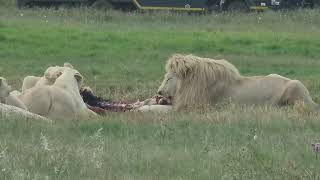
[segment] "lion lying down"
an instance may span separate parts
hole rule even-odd
[[[301,102],[305,105],[305,107],[311,110],[318,108],[318,104],[315,103],[310,96],[308,89],[299,81],[290,79],[276,74],[272,74],[267,76],[252,76],[250,77],[242,76],[234,66],[225,60],[215,60],[207,58],[203,58],[192,55],[186,55],[176,54],[169,59],[166,65],[166,75],[161,85],[158,90],[158,94],[168,97],[173,97],[173,105],[176,110],[185,106],[207,104],[214,104],[225,101],[228,101],[239,104],[258,105],[273,105],[277,106],[294,105]]]
[[[45,74],[41,77],[37,76],[26,76],[23,81],[22,88],[22,93],[31,88],[37,86],[37,87],[47,85],[53,85],[56,80],[62,73],[66,68],[70,68],[73,69],[73,66],[69,63],[65,62],[63,67],[57,66],[48,67],[44,73]]]
[[[52,85],[36,85],[30,89],[26,89],[20,96],[21,101],[24,103],[30,112],[43,116],[55,119],[75,118],[88,119],[96,117],[96,113],[88,109],[81,96],[79,92],[81,86],[83,82],[83,78],[81,74],[76,70],[68,67],[64,67],[61,71]]]
[[[21,100],[22,93],[34,87],[38,87],[43,86],[50,85],[54,84],[55,80],[61,75],[66,68],[73,68],[71,64],[69,63],[64,63],[63,67],[58,66],[54,66],[47,68],[47,69],[42,77],[33,76],[29,76],[25,77],[23,83],[22,88],[22,92],[16,91],[18,90],[11,91],[11,87],[6,83],[6,79],[1,77],[0,78],[0,102],[9,105],[17,107],[25,110],[29,110]]]
[[[21,100],[20,100],[11,92],[11,87],[6,83],[6,79],[2,77],[0,77],[0,116],[3,117],[13,117],[11,116],[18,117],[23,117],[29,119],[29,118],[41,120],[44,120],[48,122],[52,122],[51,121],[45,118],[35,114],[31,113],[25,110],[27,109]]]
[[[79,72],[73,68],[71,64],[65,63],[63,67],[58,66],[50,67],[46,70],[43,77],[27,76],[24,80],[22,88],[23,92],[15,91],[11,91],[4,78],[0,78],[0,101],[6,104],[18,107],[39,115],[51,118],[87,118],[94,117],[97,115],[87,108],[80,95],[79,90],[82,85],[83,78]]]
[[[88,118],[96,116],[95,112],[101,115],[105,115],[107,111],[140,111],[144,112],[147,111],[166,112],[170,110],[172,106],[164,106],[159,104],[166,104],[164,99],[161,100],[156,98],[146,102],[139,102],[131,104],[122,104],[104,100],[93,95],[93,92],[87,88],[81,88],[87,91],[79,91],[79,89],[82,85],[82,76],[78,71],[74,70],[71,64],[65,63],[63,67],[57,66],[49,67],[45,72],[43,77],[32,76],[28,76],[23,80],[22,93],[18,91],[11,92],[29,111],[46,117],[55,118]],[[95,101],[96,104],[91,104]],[[74,73],[74,76],[71,74]]]

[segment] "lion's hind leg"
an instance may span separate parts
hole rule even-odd
[[[19,96],[16,96],[16,94],[19,95],[18,93],[20,92],[16,91],[13,93],[9,93],[11,94],[7,97],[5,99],[6,102],[4,102],[8,105],[10,105],[18,107],[22,109],[27,110],[27,108],[23,102],[17,97]]]
[[[296,80],[292,80],[287,83],[283,93],[280,99],[279,104],[280,106],[289,105],[293,106],[299,103],[299,104],[303,104],[307,109],[312,110],[318,107],[318,106],[312,99],[308,90],[300,81]]]

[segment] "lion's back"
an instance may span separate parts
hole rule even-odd
[[[49,86],[45,86],[41,87],[35,87],[28,89],[24,92],[23,93],[21,97],[22,102],[24,103],[30,112],[41,115],[46,116],[48,112],[51,105],[51,101],[50,88]]]

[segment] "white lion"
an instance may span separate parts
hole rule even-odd
[[[82,85],[83,79],[82,75],[76,70],[71,68],[65,67],[63,72],[56,80],[53,85],[36,86],[21,94],[21,99],[27,107],[29,111],[42,116],[49,117],[54,119],[75,118],[79,118],[88,119],[97,116],[94,112],[88,109],[81,96],[79,90]]]
[[[27,109],[23,102],[17,98],[17,96],[13,93],[15,92],[11,92],[11,88],[7,83],[5,78],[1,77],[0,78],[0,103],[3,103],[9,105],[15,106],[25,110],[27,110]]]
[[[216,104],[220,102],[227,101],[233,102],[238,104],[259,105],[274,105],[278,106],[291,105],[301,102],[307,107],[313,109],[319,107],[311,98],[307,89],[300,81],[287,78],[276,74],[272,74],[267,76],[254,76],[250,77],[242,76],[234,66],[225,60],[215,60],[207,58],[203,58],[192,55],[186,55],[176,54],[169,59],[166,65],[166,73],[165,78],[158,90],[158,94],[173,98],[173,106],[178,109],[185,106],[199,104]]]
[[[69,63],[65,62],[63,67],[58,66],[54,66],[47,68],[47,69],[42,77],[34,76],[26,76],[23,81],[22,88],[22,93],[26,91],[26,90],[36,86],[50,85],[54,84],[55,80],[62,74],[66,67],[67,68],[72,68],[73,70],[73,66]]]

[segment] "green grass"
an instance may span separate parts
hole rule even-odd
[[[8,8],[14,8],[16,5],[16,1],[14,0],[0,0],[1,7]]]
[[[18,119],[13,119],[0,121],[1,138],[0,145],[1,154],[0,159],[1,179],[22,179],[28,177],[32,179],[42,179],[46,177],[53,179],[226,179],[318,179],[320,162],[312,152],[311,145],[319,131],[319,118],[315,116],[304,117],[302,121],[294,111],[282,111],[274,109],[247,108],[247,112],[234,107],[228,108],[226,107],[222,110],[208,112],[204,115],[197,113],[180,113],[158,116],[151,114],[112,114],[100,121],[88,122],[60,122],[51,126],[46,124]],[[231,115],[230,111],[235,112],[237,116]],[[257,139],[253,140],[256,134]]]
[[[154,94],[163,77],[165,61],[174,53],[190,53],[200,56],[215,58],[224,58],[235,64],[243,75],[264,75],[275,73],[301,80],[308,88],[315,101],[320,102],[320,61],[320,10],[310,10],[286,12],[269,12],[257,14],[212,14],[206,15],[192,14],[119,12],[115,11],[101,12],[90,9],[60,9],[56,11],[49,9],[16,10],[12,8],[0,8],[0,76],[4,76],[18,90],[21,86],[21,82],[26,75],[41,75],[49,65],[60,65],[67,61],[72,63],[85,77],[86,84],[90,86],[100,95],[114,100],[131,101],[146,99]],[[279,109],[264,107],[243,107],[223,105],[215,108],[170,113],[166,115],[130,113],[111,113],[105,118],[88,122],[59,121],[51,125],[33,121],[25,121],[20,118],[1,118],[0,123],[0,179],[320,179],[320,162],[312,152],[311,143],[319,140],[319,118],[317,114],[302,115],[291,109]],[[256,134],[258,140],[252,140]]]

